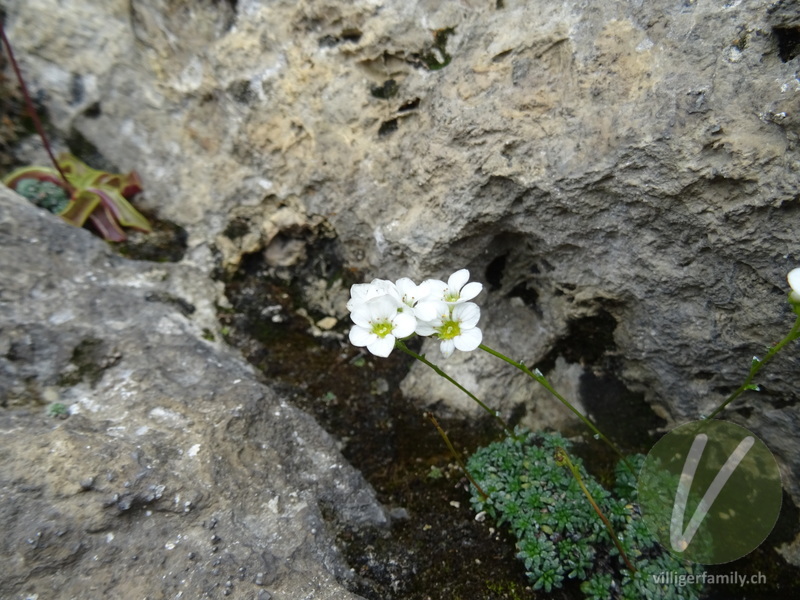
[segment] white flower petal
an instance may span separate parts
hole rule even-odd
[[[469,278],[469,271],[466,269],[462,269],[457,271],[450,276],[448,280],[448,287],[450,291],[454,293],[458,293],[464,285],[468,282]]]
[[[419,301],[428,295],[428,287],[424,284],[417,286],[410,278],[402,278],[395,283],[402,302],[412,307]]]
[[[431,294],[431,289],[430,285],[427,281],[423,281],[417,288],[418,300],[422,300]]]
[[[350,317],[356,325],[369,330],[371,329],[370,319],[371,317],[369,308],[365,302],[364,302],[352,309]]]
[[[454,340],[442,340],[440,348],[442,355],[446,358],[450,357],[453,353],[455,348]]]
[[[472,328],[463,331],[460,335],[456,336],[453,340],[456,348],[462,351],[471,351],[476,349],[482,342],[482,331],[478,328]]]
[[[405,277],[396,281],[396,287],[401,296],[409,292],[415,290],[418,286],[409,278]]]
[[[456,305],[453,309],[453,319],[459,322],[462,330],[473,328],[478,322],[480,318],[480,309],[477,304],[469,302]]]
[[[415,331],[417,324],[416,318],[411,314],[407,312],[401,312],[403,313],[398,313],[392,322],[393,326],[392,334],[399,338],[404,338],[412,335]]]
[[[790,286],[794,292],[800,294],[800,268],[795,268],[787,274],[787,279]]]
[[[462,301],[466,301],[470,300],[474,298],[482,291],[483,287],[481,283],[477,282],[470,282],[465,285],[461,290],[459,300]]]
[[[389,356],[394,347],[395,339],[394,335],[386,335],[385,337],[381,338],[376,337],[376,340],[367,346],[368,350],[373,354],[384,358]]]
[[[371,331],[357,325],[350,329],[349,335],[349,339],[352,344],[358,347],[365,347],[377,340],[378,336]]]
[[[369,312],[371,322],[376,322],[388,320],[392,320],[397,313],[401,303],[390,295],[384,295],[367,301],[364,305]]]
[[[418,321],[415,329],[415,333],[421,336],[429,336],[438,332],[436,330],[430,322]]]
[[[374,293],[376,291],[376,287],[370,284],[353,284],[350,289],[351,295],[352,300],[365,300],[369,297],[370,293]]]
[[[393,290],[396,290],[395,284],[389,280],[377,279],[373,279],[369,285],[379,290],[383,294],[389,293]]]
[[[426,300],[418,303],[414,310],[415,315],[419,320],[437,323],[437,327],[441,325],[443,319],[449,317],[449,307],[443,300],[433,301]]]
[[[375,279],[370,284],[354,284],[351,288],[351,298],[347,304],[347,308],[352,312],[357,307],[374,298],[389,294],[394,290],[394,295],[399,297],[394,289],[394,284],[388,281]]]
[[[422,301],[442,301],[445,293],[449,286],[441,280],[429,279],[424,281],[423,281],[420,287],[425,287],[427,291],[427,295],[420,300]]]

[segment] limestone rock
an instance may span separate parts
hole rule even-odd
[[[1,597],[216,598],[233,594],[238,598],[356,598],[339,584],[349,573],[333,542],[338,524],[381,526],[387,521],[368,484],[339,454],[332,439],[310,417],[285,402],[261,382],[251,367],[221,342],[213,307],[220,290],[190,265],[138,263],[114,256],[103,241],[46,213],[4,188],[0,188],[0,269],[4,275],[0,299],[0,498]],[[62,420],[47,415],[46,403],[65,404],[69,415]]]
[[[300,254],[296,238],[310,240],[322,230],[335,232],[347,267],[365,271],[365,278],[440,277],[465,265],[487,285],[484,320],[487,343],[531,364],[555,364],[559,354],[568,364],[607,369],[670,423],[696,418],[712,409],[741,383],[752,357],[783,336],[793,320],[785,301],[785,274],[800,263],[800,242],[796,236],[800,112],[795,1],[691,2],[607,0],[589,3],[506,0],[502,2],[391,2],[384,0],[272,2],[31,0],[8,2],[8,30],[37,91],[47,91],[45,104],[62,133],[78,132],[121,170],[138,169],[145,182],[147,207],[188,229],[190,260],[209,273],[219,263],[234,269],[244,254],[269,249],[276,268],[289,268]],[[761,380],[766,393],[744,397],[727,415],[766,437],[795,438],[797,353],[793,350],[770,366]],[[504,398],[510,375],[490,362],[467,357],[479,395],[505,412],[530,411],[534,392],[518,388]],[[305,233],[279,233],[272,217],[287,205],[304,219]],[[433,374],[415,367],[407,389],[435,389]],[[796,449],[777,449],[788,473],[800,470]],[[246,224],[246,232],[232,240],[229,228],[233,222]],[[800,500],[796,477],[786,479],[795,500]],[[575,349],[583,332],[593,343]]]

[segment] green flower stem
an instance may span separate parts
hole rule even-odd
[[[538,369],[532,371],[525,365],[521,362],[516,361],[495,350],[481,343],[479,348],[517,368],[540,384],[565,406],[575,414],[595,435],[599,439],[601,439],[621,458],[632,473],[636,474],[632,467],[624,455],[612,441],[606,436],[584,415],[579,411],[568,401],[556,391]]]
[[[792,328],[787,336],[770,349],[763,359],[753,358],[749,373],[743,384],[736,390],[721,404],[709,415],[705,419],[712,419],[722,411],[734,400],[746,390],[754,389],[752,382],[763,366],[770,362],[779,351],[788,343],[800,337],[800,316],[798,316]]]
[[[427,360],[424,355],[420,355],[410,349],[400,340],[395,340],[395,347],[429,367],[440,376],[444,378],[466,394],[484,410],[497,420],[508,436],[513,437],[513,434],[506,423],[500,416],[498,412],[493,410],[489,407],[472,393],[436,365]]]
[[[431,422],[437,430],[442,438],[464,474],[476,489],[481,496],[483,501],[487,500],[488,496],[474,479],[466,467],[457,451],[455,449],[446,433],[442,428],[433,414],[429,412],[425,412],[424,414]]]
[[[558,464],[565,465],[569,468],[577,482],[593,508],[604,524],[612,540],[615,544],[626,565],[631,572],[635,574],[636,570],[630,561],[621,544],[611,524],[598,505],[585,485],[579,471],[572,462],[564,449],[560,447],[557,449],[556,460]]]

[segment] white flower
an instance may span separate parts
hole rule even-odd
[[[351,297],[347,304],[347,309],[351,312],[358,306],[371,299],[386,295],[391,295],[399,301],[400,296],[394,283],[388,280],[374,279],[370,284],[355,284],[351,286]]]
[[[452,274],[446,283],[440,280],[427,280],[420,285],[425,286],[430,290],[428,296],[418,302],[415,311],[418,318],[424,321],[429,321],[434,318],[436,306],[439,302],[444,302],[451,306],[466,302],[476,297],[482,290],[482,284],[475,282],[467,283],[469,279],[469,270],[461,269]]]
[[[796,268],[788,273],[787,278],[789,284],[792,290],[790,294],[790,299],[796,303],[800,303],[800,268]]]
[[[426,281],[417,286],[410,278],[401,278],[396,283],[396,288],[401,301],[411,309],[422,299],[426,297],[430,294],[430,289]]]
[[[468,301],[476,297],[482,290],[482,284],[475,282],[466,283],[469,281],[469,271],[466,269],[461,269],[450,276],[448,280],[447,287],[444,293],[444,300],[449,303],[459,303]]]
[[[388,357],[394,347],[396,339],[401,339],[413,334],[417,323],[411,311],[401,312],[401,302],[392,294],[386,293],[369,299],[358,302],[351,311],[351,318],[355,324],[349,332],[349,338],[351,343],[359,347],[366,347],[375,356]]]
[[[462,351],[471,351],[477,348],[482,342],[482,331],[476,327],[480,317],[480,309],[475,303],[467,302],[452,305],[448,305],[444,300],[437,303],[431,303],[425,310],[431,309],[434,314],[433,319],[417,322],[416,333],[423,336],[435,335],[441,342],[440,349],[444,357],[450,357],[456,348]]]

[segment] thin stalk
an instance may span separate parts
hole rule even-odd
[[[524,363],[516,361],[493,349],[481,343],[479,348],[492,355],[497,357],[518,369],[539,383],[572,412],[592,431],[598,439],[602,439],[624,462],[631,472],[635,474],[633,468],[624,455],[614,443],[606,436],[584,415],[560,394],[556,391],[538,369],[531,371]]]
[[[50,159],[70,192],[72,194],[75,190],[62,170],[53,153],[48,139],[45,133],[41,122],[36,112],[25,82],[20,70],[9,41],[5,33],[3,24],[0,22],[0,36],[7,53],[14,72],[19,83],[21,89],[28,114],[33,122],[39,136]]]
[[[736,390],[721,404],[709,415],[705,419],[712,419],[728,406],[734,400],[745,391],[749,389],[753,389],[753,381],[755,377],[764,365],[771,361],[778,352],[788,343],[800,337],[800,316],[798,316],[792,328],[787,336],[770,349],[763,359],[753,358],[749,373],[742,385]]]
[[[488,499],[488,496],[470,474],[458,453],[450,441],[445,431],[441,427],[433,414],[429,412],[425,412],[424,414],[431,422],[437,430],[442,438],[464,474],[479,493],[484,501]]]
[[[402,340],[395,340],[395,347],[429,367],[440,376],[448,381],[470,397],[474,401],[485,411],[498,421],[508,436],[513,437],[513,434],[505,422],[500,416],[498,412],[493,410],[472,393],[436,365],[427,360],[424,355],[421,355],[408,348]]]
[[[565,465],[569,468],[581,489],[593,508],[604,524],[612,540],[615,544],[627,567],[633,574],[637,571],[630,561],[621,544],[610,522],[604,514],[585,485],[578,469],[572,462],[564,449],[560,447],[557,450],[556,461],[560,464]]]

